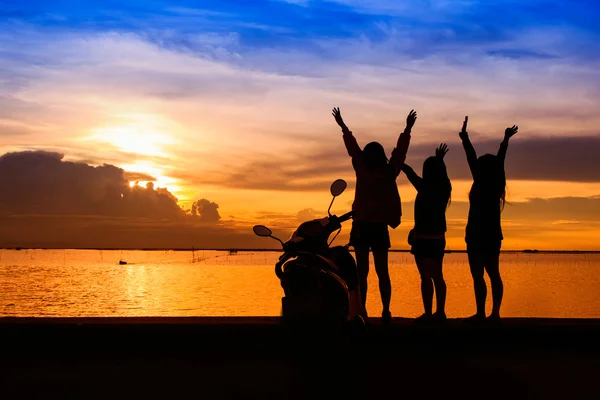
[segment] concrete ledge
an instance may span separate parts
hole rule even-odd
[[[87,351],[117,352],[123,349],[145,351],[149,345],[152,350],[176,353],[198,351],[209,353],[278,352],[283,348],[308,346],[341,346],[341,339],[331,332],[306,327],[302,329],[285,327],[278,317],[112,317],[105,318],[0,318],[0,341],[11,345],[0,350],[0,354],[14,351],[25,352]],[[348,345],[373,347],[386,346],[389,351],[398,350],[407,351],[424,347],[430,349],[437,347],[439,351],[476,351],[482,347],[501,349],[505,348],[518,349],[591,349],[600,347],[600,319],[505,319],[499,324],[471,324],[458,320],[448,320],[445,324],[431,325],[418,325],[411,319],[395,319],[391,325],[382,325],[379,319],[372,318],[368,333],[357,336]]]
[[[486,400],[503,399],[563,399],[596,398],[599,391],[596,384],[600,371],[600,320],[507,319],[500,325],[471,326],[453,319],[442,326],[419,326],[408,320],[399,319],[387,327],[374,318],[368,335],[356,335],[353,342],[343,342],[328,332],[290,330],[281,324],[278,318],[4,318],[0,319],[0,390],[2,398],[170,399],[185,398],[220,399],[333,399],[408,398],[429,399],[452,398]]]
[[[0,317],[0,327],[8,325],[47,324],[61,325],[66,324],[86,325],[139,324],[182,325],[267,325],[278,325],[282,318],[269,316],[261,317],[224,317]],[[508,326],[571,326],[600,327],[600,319],[529,318],[503,318],[502,325]],[[395,318],[390,326],[404,326],[413,325],[414,320],[409,318]],[[447,324],[449,326],[462,323],[461,319],[448,319]],[[371,318],[370,322],[375,325],[380,325],[380,318]]]

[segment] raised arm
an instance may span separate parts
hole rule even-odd
[[[463,146],[465,150],[466,155],[472,176],[475,177],[476,164],[477,156],[474,148],[469,138],[467,130],[468,116],[466,116],[463,125],[462,129],[459,135],[462,141]]]
[[[423,179],[417,175],[413,169],[408,165],[404,162],[401,167],[401,171],[405,173],[408,179],[413,186],[417,191],[421,191]]]
[[[401,167],[401,170],[404,172],[411,183],[417,191],[421,190],[423,186],[423,179],[417,175],[413,169],[408,165],[404,163]],[[435,155],[443,164],[443,159],[448,151],[448,146],[443,142],[435,151]]]
[[[410,142],[411,136],[411,131],[416,121],[417,117],[417,113],[413,110],[411,110],[407,117],[405,130],[399,135],[396,146],[392,152],[392,155],[390,159],[390,162],[398,175],[400,171],[402,166],[402,165],[406,159],[406,156]]]
[[[514,125],[512,127],[506,128],[505,133],[504,140],[501,142],[499,150],[497,154],[497,156],[501,161],[503,164],[505,159],[509,141],[510,138],[515,135],[518,131],[518,126]]]
[[[343,120],[339,107],[332,110],[332,114],[338,124],[341,128],[343,133],[343,138],[348,154],[353,158],[361,154],[362,151],[355,138]]]

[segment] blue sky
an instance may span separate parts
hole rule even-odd
[[[599,56],[593,43],[599,38],[600,28],[596,21],[600,6],[596,1],[471,1],[386,1],[382,0],[362,1],[347,0],[331,1],[276,1],[218,0],[170,2],[157,0],[145,1],[84,1],[4,0],[0,6],[4,30],[10,30],[21,24],[28,24],[44,30],[69,32],[84,31],[92,32],[111,31],[144,33],[150,36],[169,33],[169,40],[162,39],[164,45],[194,49],[194,41],[189,37],[199,33],[239,34],[239,51],[250,51],[257,48],[301,48],[319,53],[320,48],[314,41],[363,37],[375,43],[386,41],[394,32],[411,41],[409,46],[399,43],[395,50],[409,53],[417,57],[440,51],[455,51],[457,47],[484,45],[486,51],[511,57],[552,56],[576,56],[594,60]],[[549,48],[538,43],[514,42],[523,31],[532,30],[554,32],[568,32],[569,38],[556,43],[556,48]]]

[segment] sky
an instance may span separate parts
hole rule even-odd
[[[597,1],[435,0],[320,0],[86,1],[0,0],[0,202],[0,247],[228,248],[277,247],[277,242],[252,236],[253,224],[266,224],[285,240],[300,222],[325,215],[330,199],[329,184],[339,177],[349,181],[348,190],[334,202],[334,213],[350,211],[356,178],[330,110],[337,106],[362,146],[372,140],[381,141],[389,155],[411,109],[419,112],[406,162],[418,172],[440,142],[448,142],[447,166],[454,190],[448,213],[448,249],[463,249],[471,179],[458,135],[465,115],[469,115],[469,132],[478,154],[496,152],[505,128],[517,124],[520,130],[510,143],[506,164],[508,204],[503,213],[504,249],[600,249],[600,112],[600,28],[596,20],[600,7]],[[407,249],[415,192],[403,174],[397,180],[403,204],[402,225],[391,232],[393,249]],[[347,241],[351,224],[347,224],[336,243]]]

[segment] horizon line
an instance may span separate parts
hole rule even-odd
[[[157,247],[153,248],[101,248],[79,247],[2,247],[0,250],[11,250],[15,251],[28,250],[78,250],[101,251],[202,251],[255,252],[282,252],[282,249],[254,248],[197,248],[193,247],[189,248],[161,248]],[[528,254],[551,253],[600,253],[600,250],[549,250],[529,249],[517,250],[511,249],[509,250],[501,250],[500,253],[523,253]],[[392,253],[410,253],[410,249],[388,249]],[[445,254],[458,253],[467,253],[467,249],[463,250],[445,250]]]

